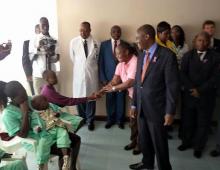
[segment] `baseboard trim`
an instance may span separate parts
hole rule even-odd
[[[107,116],[103,115],[96,115],[95,118],[96,121],[107,121]],[[180,119],[174,119],[174,123],[172,124],[179,125],[180,123]],[[214,120],[211,122],[212,127],[213,125],[215,128],[218,124],[218,122]],[[126,117],[125,120],[127,122],[129,122],[129,117]]]

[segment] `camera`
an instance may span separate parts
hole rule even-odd
[[[46,52],[50,54],[51,52],[54,56],[55,53],[55,50],[57,42],[57,41],[51,38],[44,38],[40,40],[39,43],[39,49],[42,49],[46,51]]]

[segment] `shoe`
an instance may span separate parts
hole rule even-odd
[[[129,168],[135,170],[154,170],[152,169],[148,169],[141,161],[140,163],[136,163],[136,164],[129,165]]]
[[[123,123],[119,123],[118,126],[120,129],[124,129],[124,124]]]
[[[195,156],[193,157],[200,158],[201,158],[202,154],[202,151],[198,150],[195,150],[193,154]]]
[[[135,145],[131,143],[127,145],[124,147],[124,150],[128,150],[126,151],[131,150],[135,148]]]
[[[93,122],[91,123],[89,123],[88,126],[88,130],[93,131],[95,128],[95,126]]]
[[[220,152],[216,150],[212,150],[210,153],[210,156],[215,157],[216,157],[220,156]]]
[[[64,155],[66,156],[63,156],[63,163],[62,170],[69,170],[70,168],[70,159],[68,155]]]
[[[105,126],[106,129],[108,129],[112,127],[113,123],[109,122],[107,122]]]
[[[134,154],[132,155],[138,155],[142,152],[140,151],[142,150],[138,149],[135,148],[132,153]]]
[[[139,149],[138,143],[133,150],[132,154],[133,152],[133,155],[139,155],[141,152],[140,147]]]
[[[184,151],[190,148],[191,147],[183,144],[181,145],[177,148],[179,151]]]

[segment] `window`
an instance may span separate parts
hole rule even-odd
[[[22,51],[24,39],[25,40],[31,39],[34,35],[34,29],[35,25],[39,23],[40,17],[44,16],[48,18],[50,26],[50,33],[52,36],[57,38],[58,31],[57,30],[57,19],[56,4],[56,0],[21,0],[17,1],[13,0],[0,0],[0,20],[1,24],[0,29],[0,43],[4,43],[11,39],[12,45],[12,49],[11,54],[4,59],[0,61],[0,80],[8,82],[8,81],[15,80],[20,81],[23,85],[26,81],[26,80],[22,65]]]

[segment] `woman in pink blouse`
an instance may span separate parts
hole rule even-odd
[[[115,74],[111,82],[104,86],[101,91],[108,93],[111,92],[125,90],[127,89],[129,98],[129,100],[131,100],[133,95],[133,86],[135,79],[136,70],[137,62],[137,56],[136,58],[137,53],[135,49],[129,44],[125,42],[121,42],[116,49],[116,56],[119,62],[119,63],[116,68]],[[131,138],[130,136],[131,141],[132,142],[124,147],[125,150],[129,150],[133,149],[133,154],[135,154],[135,155],[140,153],[140,151],[137,140],[138,139],[137,118],[138,117],[132,117],[130,115]]]

